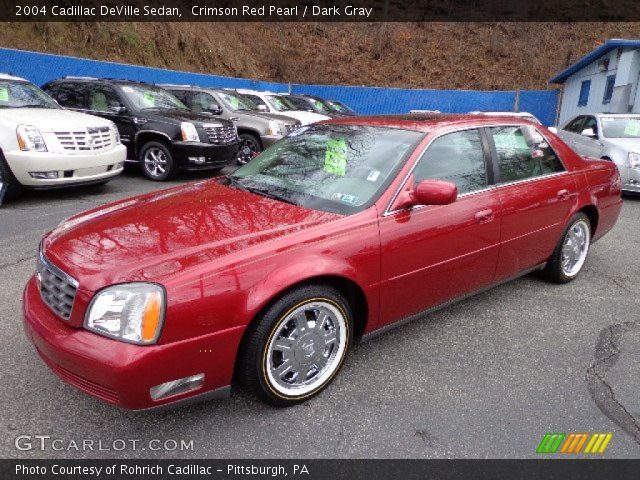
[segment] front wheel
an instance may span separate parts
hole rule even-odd
[[[256,322],[249,327],[239,359],[239,375],[242,382],[264,400],[276,406],[287,406],[302,402],[321,392],[332,380],[340,369],[352,342],[352,316],[348,303],[340,292],[330,286],[309,285],[291,291],[272,304]]]
[[[243,133],[239,135],[241,143],[237,156],[237,163],[241,165],[248,163],[256,154],[262,151],[260,140],[255,135],[247,133]]]
[[[23,193],[23,189],[6,162],[1,152],[0,153],[0,206],[3,201],[9,201],[18,198]]]
[[[147,178],[156,181],[164,181],[169,179],[177,172],[177,167],[172,154],[168,147],[162,143],[156,141],[152,141],[145,144],[140,151],[140,164],[143,172]]]
[[[557,283],[566,283],[577,277],[581,270],[586,260],[590,246],[591,236],[591,227],[590,222],[586,214],[582,213],[577,213],[571,220],[545,269],[546,276],[551,280]]]

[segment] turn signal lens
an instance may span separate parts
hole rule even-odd
[[[156,337],[161,320],[162,306],[162,299],[159,292],[152,292],[147,298],[142,325],[142,340],[146,343],[152,342]]]

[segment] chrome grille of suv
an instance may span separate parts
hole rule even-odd
[[[285,124],[286,130],[287,130],[287,134],[290,133],[295,130],[299,127],[299,125],[293,124]]]
[[[42,299],[57,315],[66,320],[70,318],[78,286],[78,282],[74,279],[52,264],[40,253],[38,260],[36,269],[40,293]]]
[[[237,139],[236,130],[233,125],[225,126],[216,126],[204,125],[203,127],[207,134],[208,138],[211,143],[218,144],[225,144],[232,143]]]
[[[54,132],[62,146],[65,150],[84,151],[92,151],[105,149],[112,145],[112,135],[109,127],[90,127],[85,130],[81,130],[68,132]]]

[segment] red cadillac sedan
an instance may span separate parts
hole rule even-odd
[[[287,405],[306,400],[324,389],[337,374],[350,348],[357,341],[479,291],[538,269],[553,282],[571,282],[583,268],[591,243],[612,229],[621,209],[620,182],[616,166],[611,162],[581,158],[545,127],[518,118],[442,115],[339,118],[297,130],[231,175],[127,199],[70,217],[42,239],[36,272],[24,291],[24,322],[27,334],[45,363],[62,379],[97,398],[128,409],[141,410],[227,394],[231,385],[244,384],[270,404]]]

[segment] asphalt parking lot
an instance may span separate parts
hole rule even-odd
[[[183,176],[168,184],[153,183],[132,171],[103,187],[67,191],[31,193],[0,208],[0,362],[1,458],[79,457],[260,458],[321,458],[536,457],[535,449],[546,432],[613,432],[605,457],[638,457],[640,450],[640,325],[640,198],[627,198],[617,227],[593,247],[585,268],[577,280],[565,286],[551,285],[532,275],[495,288],[355,347],[340,375],[325,393],[305,404],[287,409],[273,409],[237,392],[229,400],[217,400],[158,413],[129,413],[95,400],[61,382],[45,367],[24,335],[21,323],[21,292],[33,269],[38,242],[42,234],[72,214],[120,198],[207,176]],[[39,449],[39,441],[33,440],[33,450],[17,450],[14,439],[21,435],[49,435],[62,450]],[[168,440],[185,441],[190,449],[151,450]],[[94,450],[79,451],[72,445],[93,439]],[[128,446],[120,452],[121,440]]]

